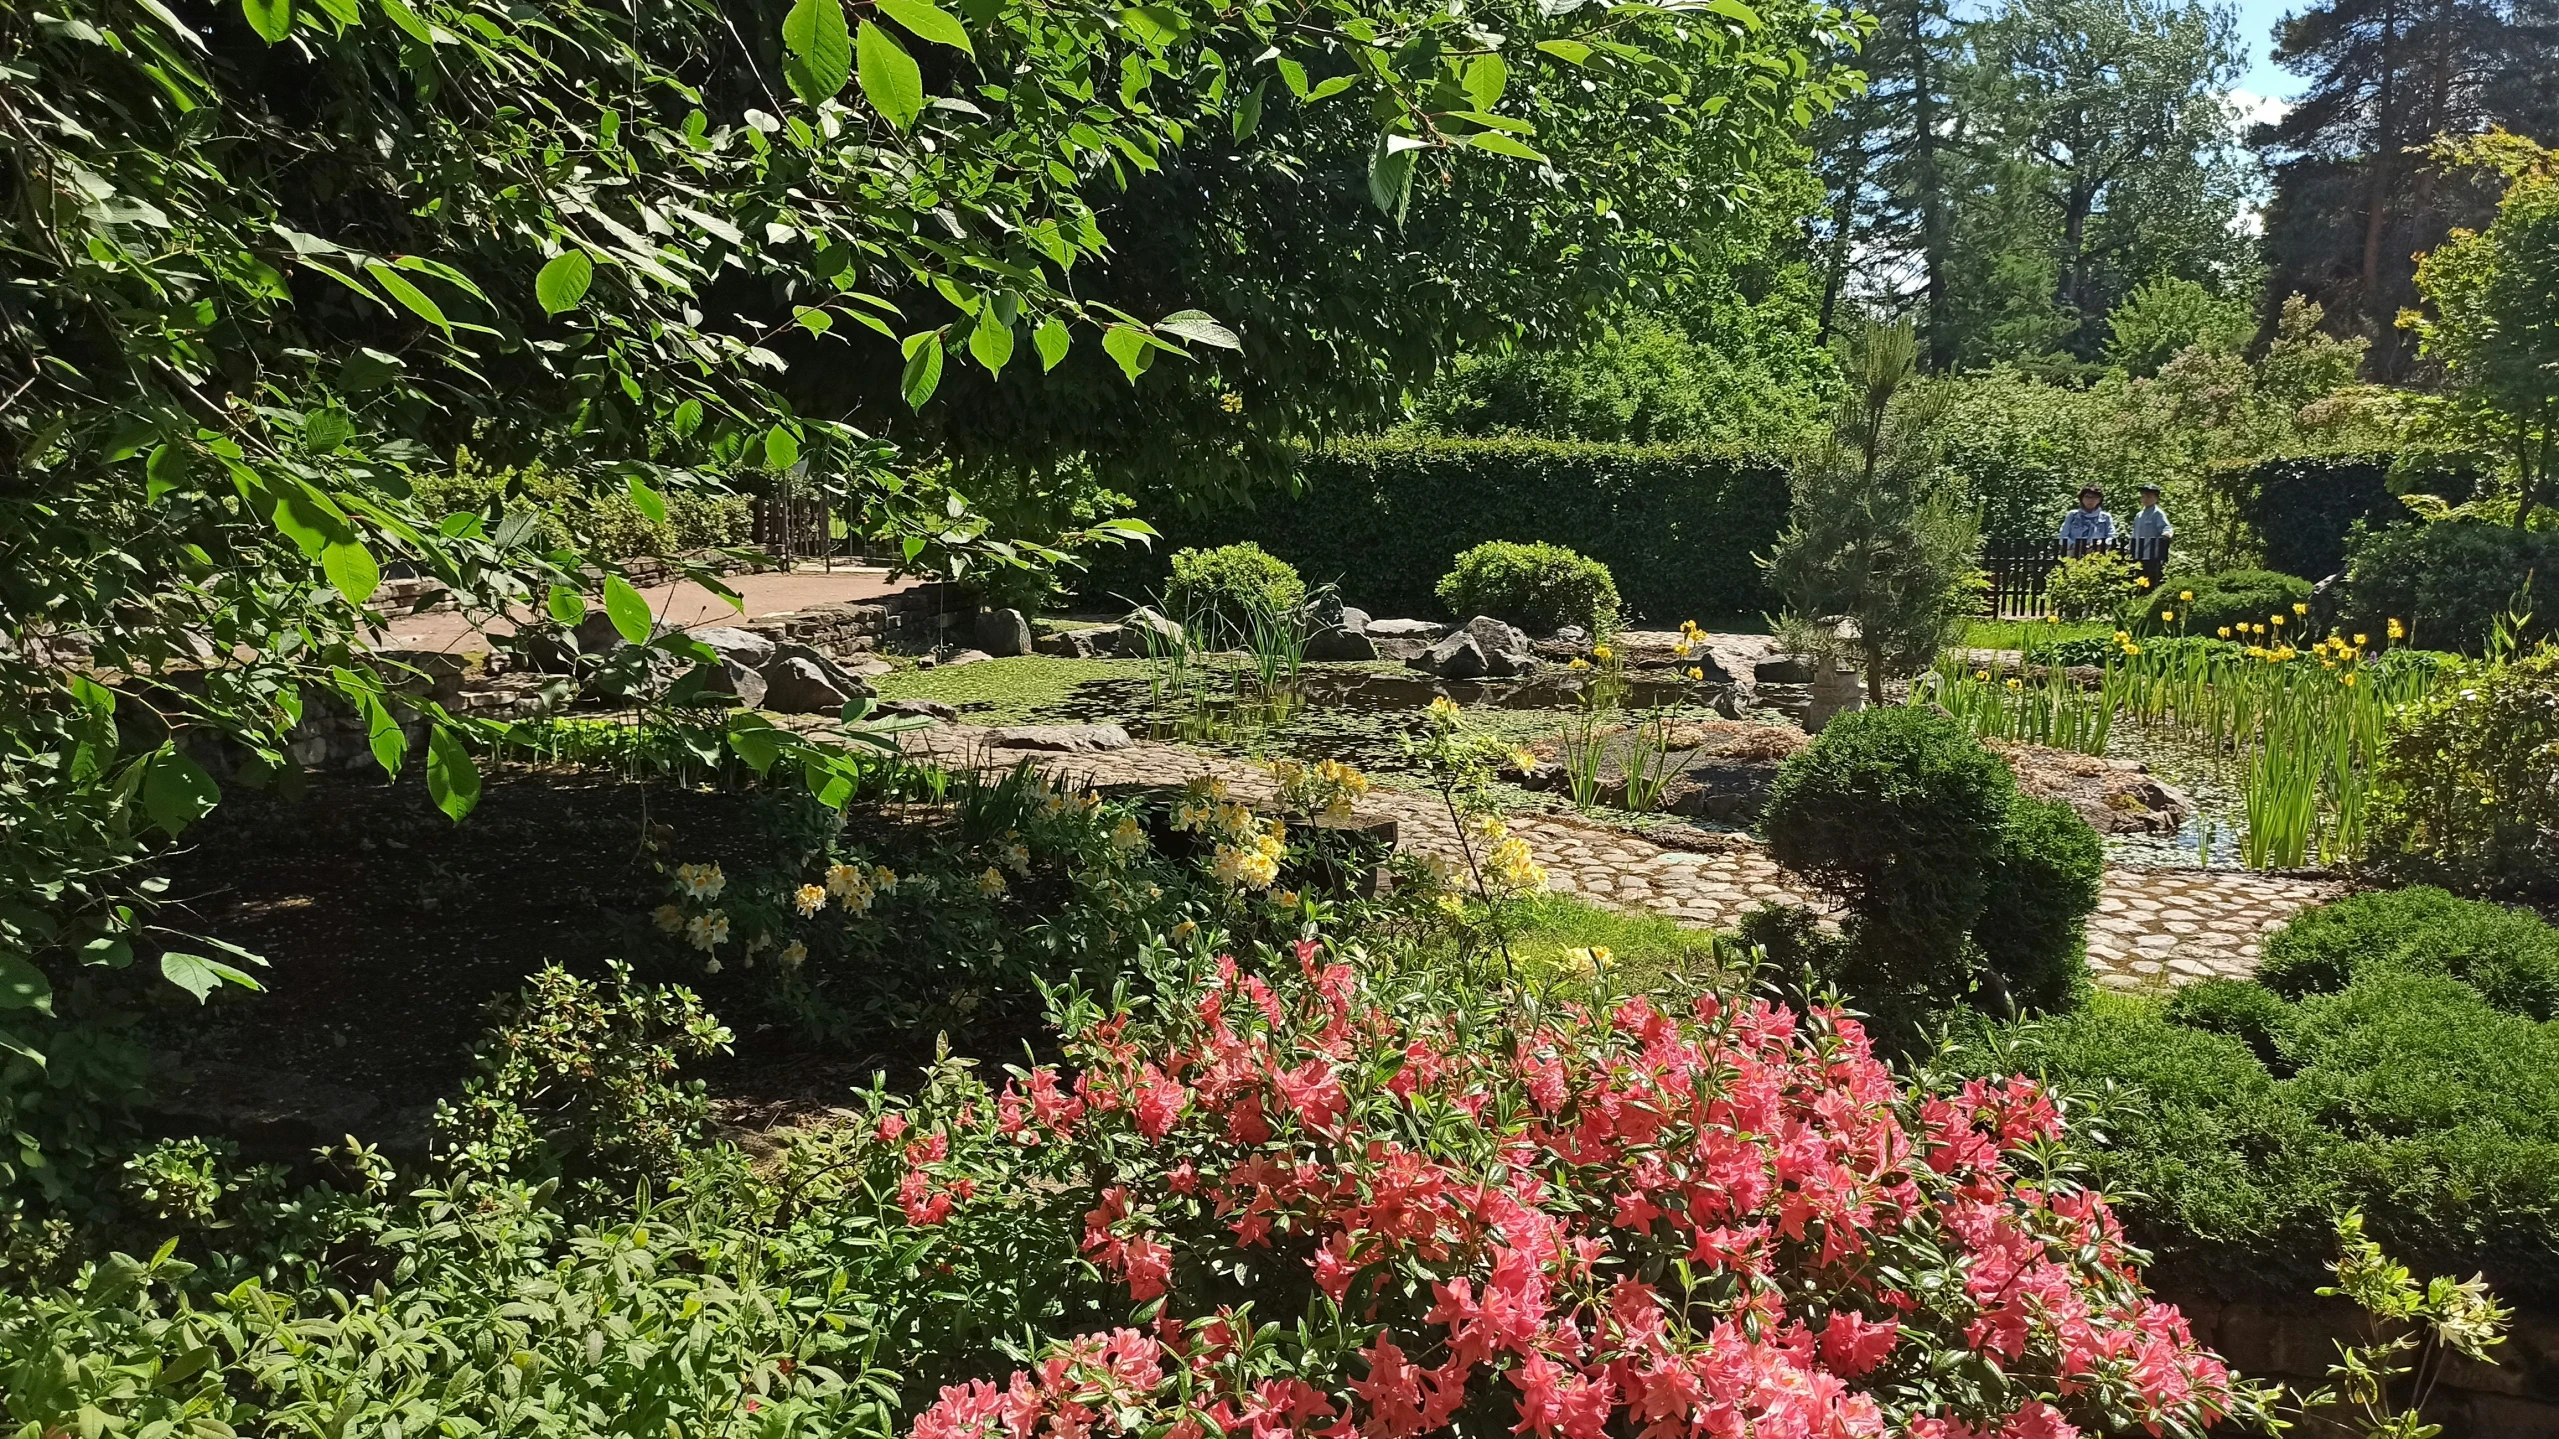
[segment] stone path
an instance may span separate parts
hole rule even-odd
[[[2261,934],[2298,909],[2344,891],[2338,882],[2225,871],[2138,870],[2109,867],[2088,936],[2089,963],[2097,983],[2120,990],[2172,986],[2214,976],[2244,977],[2256,968]],[[1726,928],[1762,901],[1820,906],[1819,896],[1745,836],[1715,836],[1712,848],[1672,849],[1618,829],[1561,815],[1517,814],[1507,817],[1512,832],[1526,838],[1549,876],[1549,888],[1619,908],[1660,912],[1695,927]],[[1169,785],[1206,775],[1221,776],[1238,799],[1264,798],[1272,791],[1268,776],[1254,765],[1182,746],[1138,740],[1118,750],[1065,753],[989,748],[987,730],[945,725],[910,735],[910,751],[950,764],[1010,765],[1028,757],[1063,779],[1100,785],[1130,783]],[[1444,808],[1432,796],[1382,788],[1373,789],[1359,808],[1395,818],[1404,848],[1459,858],[1458,837]]]

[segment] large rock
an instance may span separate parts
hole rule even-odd
[[[1533,672],[1538,664],[1525,634],[1504,622],[1488,616],[1477,616],[1467,623],[1464,632],[1474,640],[1484,659],[1486,675],[1498,678],[1510,678]]]
[[[1377,658],[1411,661],[1417,658],[1449,633],[1448,627],[1428,620],[1390,619],[1371,619],[1363,630]]]
[[[974,632],[977,647],[995,658],[1026,655],[1033,652],[1032,626],[1020,610],[1008,608],[981,610],[976,618]]]
[[[1152,608],[1142,606],[1130,614],[1120,626],[1119,650],[1124,656],[1141,657],[1176,649],[1183,643],[1183,627]]]
[[[1460,631],[1427,648],[1419,655],[1407,661],[1407,665],[1443,679],[1462,680],[1481,678],[1488,672],[1486,656],[1473,636]]]
[[[732,627],[712,627],[690,632],[693,639],[711,648],[717,657],[716,669],[705,680],[703,691],[735,696],[744,708],[763,708],[769,687],[760,670],[771,662],[776,645],[769,637]]]
[[[1805,685],[1812,683],[1815,677],[1815,664],[1812,659],[1800,656],[1779,656],[1757,661],[1753,668],[1755,683]]]
[[[1124,727],[1113,724],[1071,724],[1067,725],[1038,725],[995,728],[987,732],[988,743],[995,748],[1026,749],[1057,752],[1086,752],[1125,749],[1134,742]]]
[[[903,715],[924,717],[939,722],[948,723],[957,721],[958,713],[955,707],[942,701],[910,698],[883,701],[876,705],[873,712],[875,716]]]
[[[759,671],[767,687],[761,707],[780,713],[831,713],[839,710],[852,699],[873,696],[872,688],[831,658],[804,645],[787,643],[776,646],[772,656]]]
[[[1366,632],[1371,620],[1366,612],[1353,607],[1341,606],[1325,625],[1308,638],[1305,649],[1306,659],[1328,661],[1351,661],[1375,659],[1379,656],[1376,645]]]
[[[1110,627],[1057,629],[1038,638],[1034,645],[1035,652],[1049,656],[1079,659],[1105,658],[1115,650],[1120,631]]]

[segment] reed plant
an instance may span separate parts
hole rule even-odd
[[[1624,807],[1635,814],[1650,813],[1656,808],[1673,772],[1670,767],[1668,735],[1671,712],[1663,708],[1655,708],[1633,727],[1621,760],[1625,784]]]
[[[1962,655],[1951,652],[1911,687],[1910,704],[1937,703],[1978,736],[2031,743],[2089,754],[2104,753],[2114,714],[2104,688],[2092,694],[2060,666],[2049,665],[2007,677],[1968,664]]]

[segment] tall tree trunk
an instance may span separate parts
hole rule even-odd
[[[1926,26],[1928,6],[1913,0],[1907,11],[1913,93],[1912,159],[1925,271],[1927,369],[1938,373],[1953,367],[1956,357],[1951,288],[1952,244],[1940,155],[1940,112]]]
[[[2375,136],[2371,160],[2361,267],[2362,303],[2365,317],[2377,330],[2383,323],[2379,282],[2380,258],[2390,199],[2391,182],[2398,163],[2399,137],[2404,133],[2396,83],[2399,62],[2399,17],[2396,3],[2384,6],[2378,86],[2374,106]]]

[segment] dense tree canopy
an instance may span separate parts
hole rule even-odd
[[[157,931],[126,866],[212,807],[224,764],[252,782],[294,773],[283,739],[317,705],[354,709],[394,770],[423,718],[429,786],[458,815],[477,794],[469,725],[398,689],[366,647],[367,603],[394,567],[442,579],[476,616],[533,606],[573,620],[601,578],[575,545],[553,550],[530,508],[430,522],[409,493],[460,448],[639,505],[801,468],[920,564],[1005,558],[961,499],[895,459],[890,417],[937,403],[985,419],[1040,370],[1087,397],[1056,421],[987,423],[985,452],[1035,464],[1106,453],[1125,435],[1183,427],[1203,454],[1341,410],[1374,409],[1461,317],[1515,330],[1558,327],[1662,243],[1698,243],[1747,193],[1751,163],[1826,98],[1818,72],[1844,21],[1831,10],[1648,6],[1102,5],[904,0],[654,0],[628,7],[459,0],[72,0],[0,13],[0,112],[10,164],[0,175],[0,613],[0,1001],[10,1046],[32,1050],[63,982],[150,962],[191,990],[250,976]],[[813,787],[840,796],[859,766],[801,746]],[[650,639],[632,590],[607,577],[603,597],[623,634]],[[734,742],[765,764],[798,745],[742,722]],[[1639,187],[1639,166],[1678,152],[1692,184]],[[1528,272],[1554,278],[1514,306],[1487,310],[1498,287]],[[1268,404],[1220,432],[1230,393]],[[965,457],[961,427],[913,432]],[[1369,351],[1405,329],[1431,339]]]

